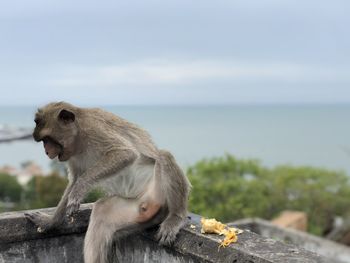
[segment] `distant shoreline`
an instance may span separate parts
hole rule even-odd
[[[32,138],[32,130],[28,128],[19,127],[11,125],[12,126],[5,125],[1,125],[0,123],[0,143],[6,143],[20,140],[24,140]]]
[[[32,138],[32,135],[30,134],[26,135],[20,137],[8,138],[4,139],[0,138],[0,143],[7,143],[17,141],[23,140],[27,140]]]

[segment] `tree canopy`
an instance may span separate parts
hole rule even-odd
[[[348,176],[341,172],[309,167],[280,166],[270,169],[261,165],[258,160],[240,160],[228,154],[222,157],[203,160],[188,168],[187,174],[193,186],[192,192],[190,196],[190,210],[204,216],[217,218],[226,222],[248,217],[259,217],[267,219],[271,219],[284,210],[297,210],[306,212],[309,219],[309,231],[315,234],[321,235],[327,232],[331,226],[336,216],[347,217],[350,204],[350,181]]]
[[[22,189],[22,187],[18,182],[15,176],[13,176],[6,174],[0,173],[0,201],[5,201],[16,202],[20,201]]]

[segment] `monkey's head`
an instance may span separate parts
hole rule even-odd
[[[38,142],[42,141],[46,153],[50,159],[57,157],[61,161],[66,161],[73,156],[76,151],[77,143],[76,139],[78,135],[79,131],[76,119],[76,116],[78,109],[72,105],[64,102],[60,102],[56,103],[51,103],[39,109],[35,115],[35,120],[36,126],[33,133],[33,138]]]

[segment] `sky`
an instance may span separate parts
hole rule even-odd
[[[173,0],[123,1],[107,0],[103,1],[77,0],[73,1],[31,0],[0,1],[0,105],[34,105],[60,100],[81,104],[112,105],[226,104],[315,103],[350,103],[350,2],[346,0],[310,0],[306,1],[286,0],[247,0],[213,1]]]

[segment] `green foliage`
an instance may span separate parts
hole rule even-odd
[[[24,202],[27,209],[48,207],[52,207],[57,205],[61,197],[68,182],[66,178],[60,176],[56,173],[52,173],[51,175],[47,176],[34,176],[28,183],[24,193]]]
[[[309,219],[309,231],[315,234],[321,235],[327,232],[336,216],[347,217],[350,204],[350,177],[346,176],[344,173],[309,167],[280,166],[270,169],[263,166],[256,160],[240,160],[231,155],[200,161],[188,169],[188,175],[193,187],[190,197],[190,210],[207,217],[214,217],[225,222],[247,217],[258,217],[270,219],[276,216],[283,210],[297,210],[306,212]],[[34,176],[24,188],[18,183],[15,177],[0,173],[0,201],[9,201],[17,203],[16,209],[27,209],[56,206],[60,199],[68,182],[65,176],[58,176],[58,171],[64,171],[61,166],[53,165],[55,172],[48,176]],[[84,202],[93,202],[105,195],[100,189],[94,189],[85,197]]]
[[[350,207],[350,179],[343,173],[308,167],[279,166],[273,169],[264,168],[257,160],[239,160],[229,154],[223,157],[200,161],[188,169],[187,173],[193,186],[190,198],[190,210],[204,216],[217,218],[224,221],[230,221],[247,217],[258,217],[270,219],[276,216],[283,210],[297,210],[306,212],[309,219],[309,231],[315,234],[321,235],[329,229],[335,216],[347,216],[348,207]]]
[[[16,177],[6,174],[0,174],[0,200],[3,201],[17,202],[19,201],[21,197],[22,187],[18,182],[16,178]]]
[[[66,178],[59,175],[55,172],[48,176],[34,176],[28,183],[25,189],[24,194],[24,199],[20,207],[20,208],[25,209],[32,209],[37,208],[52,207],[57,206],[58,203],[63,194],[68,182]],[[89,192],[84,200],[85,203],[95,201],[103,196],[103,192],[98,189],[94,189]]]

